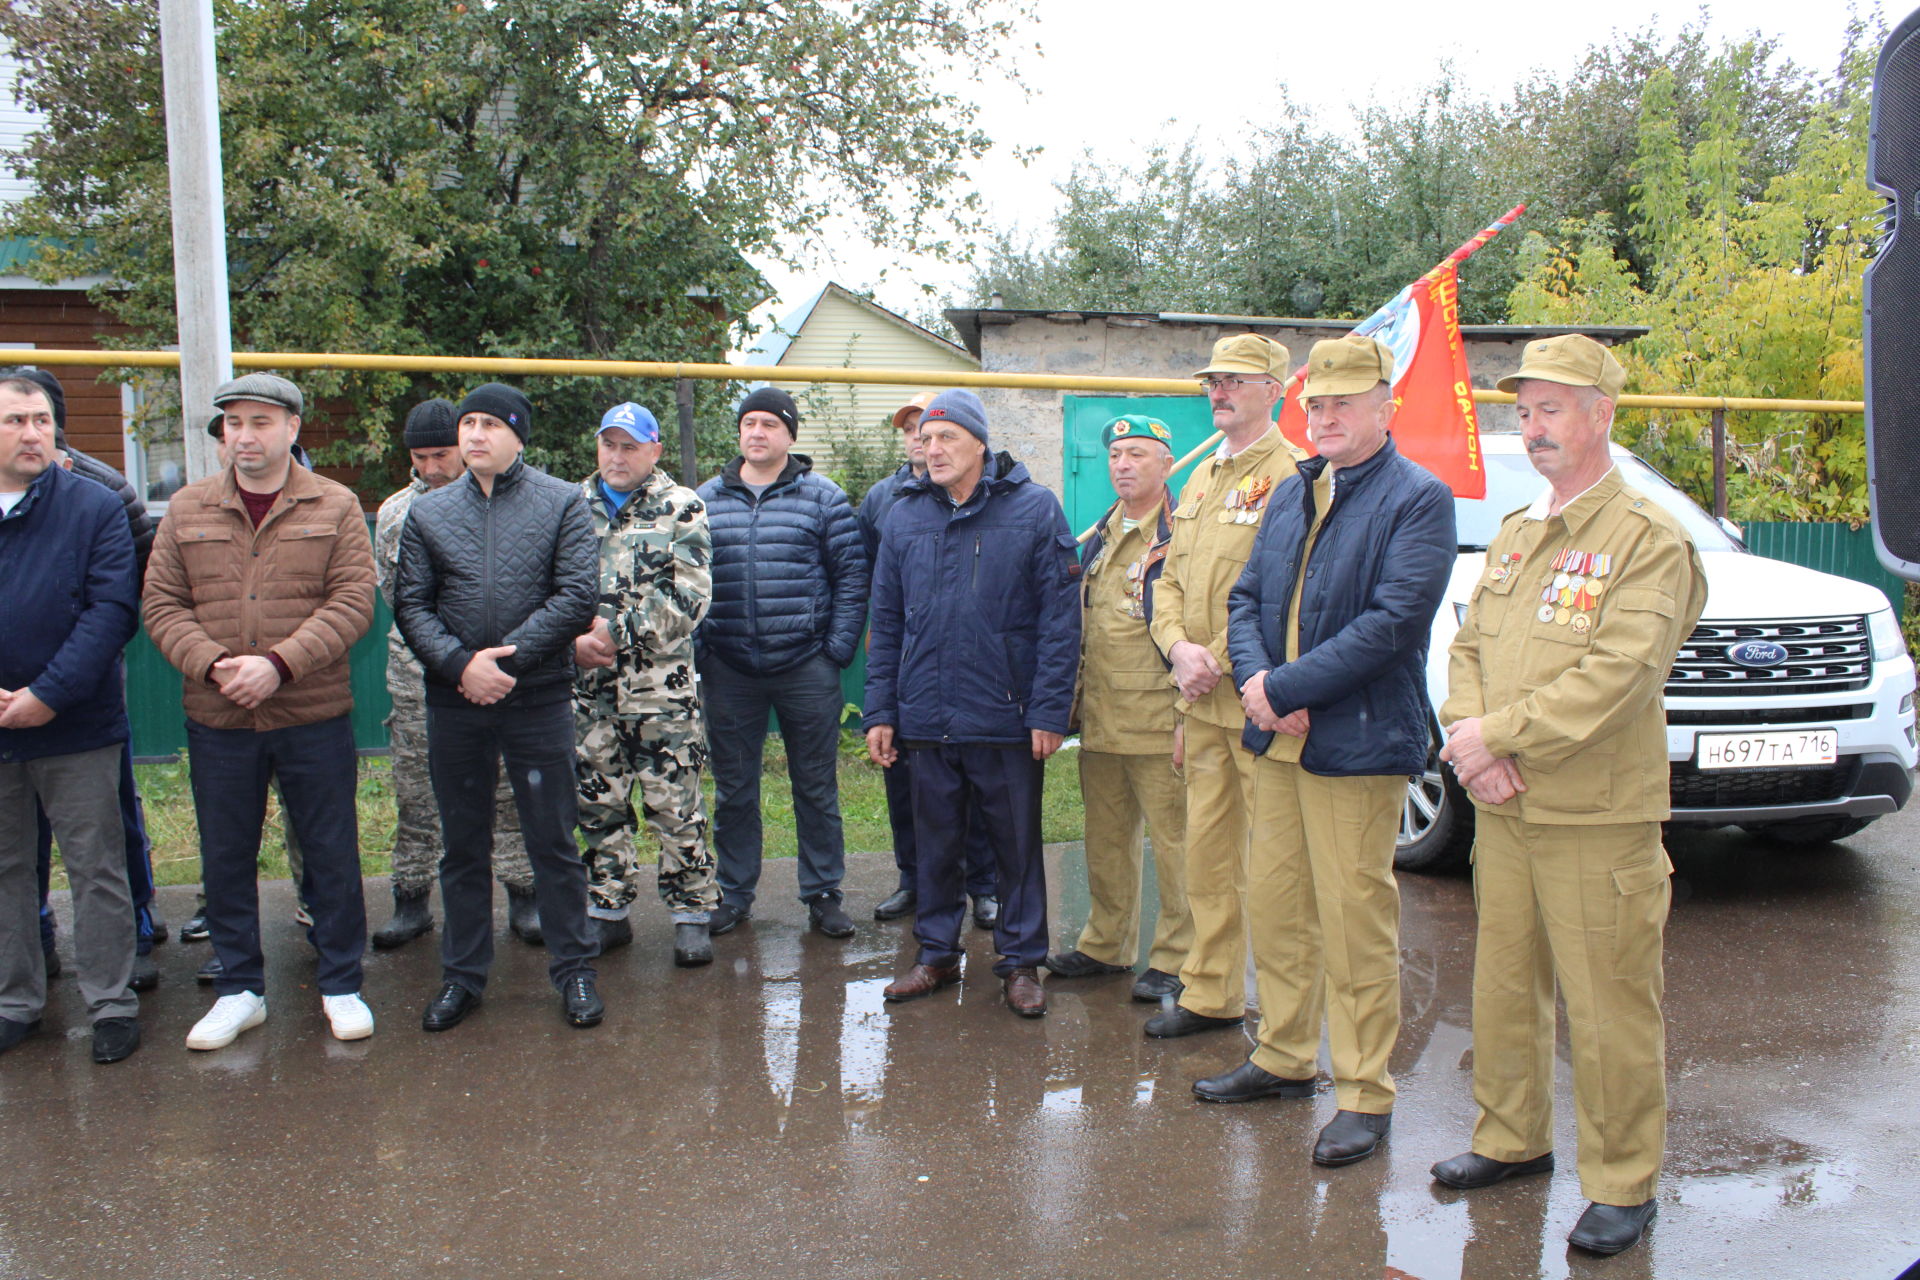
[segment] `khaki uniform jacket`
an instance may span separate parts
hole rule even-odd
[[[1103,526],[1101,551],[1083,573],[1083,637],[1079,715],[1082,745],[1086,750],[1128,755],[1172,755],[1177,690],[1169,687],[1167,663],[1153,643],[1140,601],[1129,598],[1130,572],[1149,554],[1163,507],[1158,507],[1131,532],[1124,532],[1124,510],[1117,504]]]
[[[1226,459],[1217,453],[1197,465],[1184,486],[1173,519],[1173,536],[1165,567],[1153,590],[1152,639],[1164,655],[1180,640],[1202,645],[1212,652],[1224,673],[1213,690],[1196,702],[1177,701],[1178,711],[1237,733],[1246,722],[1228,651],[1228,598],[1251,552],[1264,506],[1274,488],[1297,472],[1294,454],[1276,426],[1241,453]],[[1247,483],[1266,486],[1260,509],[1228,508],[1229,494],[1248,491]],[[1170,672],[1163,681],[1173,684]]]
[[[156,538],[143,598],[147,628],[158,650],[184,675],[184,710],[190,719],[209,728],[263,731],[329,720],[352,710],[348,651],[372,626],[375,577],[370,541],[359,501],[348,488],[294,464],[281,493],[256,530],[250,522],[231,469],[183,488],[173,496]],[[271,654],[284,661],[293,679],[252,711],[237,706],[206,679],[213,663],[226,656]]]
[[[1481,716],[1483,741],[1493,756],[1515,758],[1527,790],[1493,811],[1537,824],[1582,825],[1662,821],[1671,813],[1663,688],[1680,646],[1690,634],[1706,602],[1706,580],[1697,550],[1681,525],[1655,502],[1625,485],[1615,468],[1558,515],[1536,520],[1523,511],[1508,515],[1488,551],[1487,562],[1449,656],[1450,694],[1440,713],[1442,725]],[[1595,598],[1567,602],[1542,598],[1565,570],[1552,567],[1563,551],[1608,556]]]

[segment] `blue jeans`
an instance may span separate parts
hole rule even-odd
[[[356,809],[357,758],[349,718],[344,715],[316,723],[263,731],[210,728],[188,720],[187,729],[192,789],[200,838],[207,918],[213,949],[225,971],[215,988],[222,996],[244,991],[265,994],[264,961],[259,931],[258,862],[270,779],[277,778],[286,814],[305,852],[299,891],[314,920],[306,935],[318,954],[316,985],[321,996],[359,993],[366,936]]]
[[[806,902],[838,892],[844,872],[844,842],[837,781],[837,760],[844,698],[838,666],[819,653],[792,669],[767,677],[743,672],[706,653],[699,664],[715,788],[713,836],[722,901],[750,910],[762,868],[763,832],[760,810],[761,773],[769,710],[777,714],[787,756],[798,843],[799,898]]]

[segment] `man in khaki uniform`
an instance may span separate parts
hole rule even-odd
[[[1475,1096],[1480,1109],[1470,1151],[1433,1166],[1436,1180],[1466,1190],[1551,1168],[1555,981],[1568,1008],[1583,1193],[1591,1202],[1568,1239],[1575,1247],[1614,1254],[1636,1243],[1654,1215],[1665,1120],[1662,942],[1671,867],[1661,843],[1660,822],[1669,816],[1669,777],[1662,689],[1676,654],[1704,607],[1707,587],[1698,555],[1683,528],[1656,503],[1624,485],[1608,454],[1608,434],[1625,373],[1608,351],[1585,336],[1571,335],[1530,343],[1518,373],[1498,385],[1514,392],[1529,457],[1551,486],[1531,507],[1508,518],[1495,538],[1450,657],[1450,695],[1440,715],[1450,737],[1443,753],[1477,804],[1475,871],[1479,920],[1474,982]]]
[[[1146,1021],[1146,1035],[1163,1038],[1240,1025],[1245,1014],[1247,953],[1245,911],[1248,805],[1254,757],[1238,744],[1245,717],[1227,650],[1228,595],[1245,563],[1273,487],[1296,473],[1295,458],[1276,427],[1274,410],[1282,394],[1291,356],[1284,346],[1256,334],[1240,334],[1217,341],[1210,364],[1196,373],[1213,407],[1214,424],[1226,439],[1209,459],[1199,463],[1182,489],[1163,575],[1155,585],[1151,636],[1172,667],[1172,680],[1180,694],[1175,760],[1184,764],[1187,791],[1186,886],[1194,937],[1181,971],[1179,1003]]]
[[[1178,978],[1192,935],[1184,885],[1185,790],[1172,762],[1176,693],[1167,682],[1167,666],[1148,633],[1152,586],[1159,579],[1171,533],[1172,498],[1167,483],[1173,464],[1171,431],[1162,420],[1133,413],[1113,419],[1103,431],[1112,483],[1119,497],[1083,551],[1081,688],[1078,715],[1082,744],[1078,766],[1086,816],[1085,846],[1090,903],[1088,921],[1073,949],[1048,956],[1046,966],[1059,978],[1083,977],[1130,971],[1138,952],[1143,822],[1152,832],[1159,910],[1147,971],[1134,983],[1134,998],[1151,1002],[1179,992]]]
[[[1261,1010],[1259,1042],[1249,1061],[1193,1085],[1202,1102],[1241,1102],[1267,1096],[1312,1097],[1324,1009],[1339,1110],[1312,1148],[1315,1163],[1340,1167],[1372,1156],[1389,1129],[1396,1089],[1387,1068],[1400,1024],[1398,897],[1392,861],[1408,777],[1424,768],[1432,740],[1425,682],[1428,637],[1457,554],[1453,497],[1445,484],[1398,452],[1388,432],[1395,412],[1392,351],[1371,337],[1353,335],[1314,344],[1300,395],[1317,456],[1277,488],[1245,570],[1230,595],[1229,649],[1249,724],[1241,742],[1257,755],[1251,801],[1248,908]]]

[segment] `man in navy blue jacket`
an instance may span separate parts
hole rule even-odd
[[[994,939],[1006,1000],[1022,1017],[1043,1015],[1047,1001],[1036,972],[1049,944],[1040,823],[1044,761],[1059,748],[1068,729],[1080,643],[1077,548],[1058,499],[1005,453],[991,453],[984,407],[970,391],[949,391],[935,398],[922,417],[928,474],[901,485],[899,498],[885,518],[875,581],[864,720],[870,756],[884,768],[909,751],[918,862],[917,963],[882,993],[889,1002],[921,997],[960,980],[963,854],[971,814],[989,824],[1002,899]]]
[[[1262,1015],[1259,1040],[1249,1062],[1193,1085],[1201,1101],[1312,1096],[1324,1000],[1338,1111],[1316,1140],[1313,1160],[1334,1167],[1371,1156],[1389,1127],[1395,1088],[1386,1068],[1399,1026],[1398,899],[1392,860],[1408,776],[1424,768],[1431,738],[1424,672],[1429,631],[1456,556],[1453,504],[1448,487],[1397,451],[1391,439],[1393,355],[1373,338],[1350,335],[1313,346],[1301,395],[1318,456],[1277,487],[1229,604],[1229,652],[1248,720],[1242,743],[1256,755],[1251,807],[1247,911]]]
[[[47,393],[31,380],[0,379],[0,581],[6,582],[8,608],[0,611],[0,1052],[38,1031],[48,986],[39,941],[35,800],[51,822],[73,889],[75,963],[93,1034],[92,1057],[103,1064],[126,1058],[139,1047],[138,999],[131,989],[136,936],[119,799],[120,755],[128,735],[120,654],[137,626],[138,596],[133,542],[120,501],[104,488],[55,464],[55,421]]]
[[[725,934],[751,915],[762,864],[760,777],[769,710],[778,715],[792,788],[798,848],[798,896],[808,907],[811,928],[838,939],[855,932],[841,900],[844,842],[837,779],[839,735],[845,704],[840,675],[855,656],[865,620],[870,570],[857,521],[842,489],[811,470],[811,459],[793,452],[800,416],[791,395],[763,386],[741,401],[737,421],[741,453],[697,491],[707,507],[712,543],[712,604],[696,636],[696,657],[707,721],[715,796],[712,829],[722,901],[710,916],[710,933]]]

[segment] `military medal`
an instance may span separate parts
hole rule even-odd
[[[1565,625],[1569,622],[1571,615],[1571,610],[1563,606],[1554,613],[1554,622],[1558,625]]]
[[[1592,622],[1588,614],[1583,612],[1574,616],[1571,622],[1571,628],[1574,633],[1580,635],[1585,635],[1591,630]]]
[[[1552,622],[1555,615],[1554,607],[1550,604],[1543,604],[1537,614],[1538,619],[1543,623]]]

